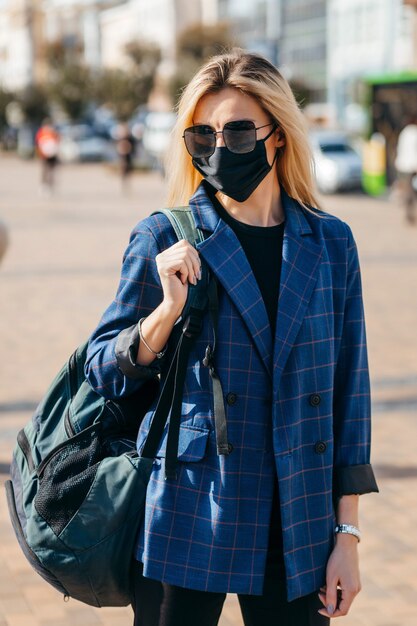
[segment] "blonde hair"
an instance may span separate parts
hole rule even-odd
[[[177,106],[177,120],[172,132],[171,149],[166,163],[168,183],[168,206],[187,204],[203,177],[192,165],[192,160],[185,147],[182,137],[185,128],[192,125],[194,112],[198,102],[204,95],[220,91],[226,87],[233,87],[255,98],[272,120],[278,123],[285,138],[285,144],[276,162],[278,179],[287,193],[316,215],[309,207],[319,207],[315,190],[315,184],[312,167],[313,159],[308,139],[306,122],[287,81],[269,61],[260,55],[246,52],[239,48],[234,48],[230,51],[213,57],[196,73],[183,92]]]

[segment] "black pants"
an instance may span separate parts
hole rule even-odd
[[[282,546],[277,486],[275,485],[271,522],[271,528],[267,558],[263,595],[259,596],[243,594],[237,594],[245,626],[329,626],[330,620],[316,612],[323,607],[316,592],[289,603],[286,598],[285,579],[285,572],[282,555]],[[133,626],[208,626],[217,626],[226,596],[225,593],[198,591],[159,582],[142,576],[142,563],[135,561],[132,576],[132,606],[135,614]]]
[[[134,612],[134,626],[205,626],[217,626],[227,594],[222,593],[191,590],[149,579],[142,576],[142,564],[136,561],[133,575],[134,593],[132,604]],[[284,581],[274,578],[265,578],[264,594],[260,596],[241,594],[237,594],[245,626],[328,626],[330,620],[316,612],[322,607],[316,592],[288,603],[286,599]]]
[[[54,177],[55,169],[57,165],[58,161],[57,157],[51,157],[47,158],[42,158],[42,184],[52,189],[54,185]]]
[[[417,220],[417,192],[413,185],[413,179],[417,174],[417,173],[404,173],[400,175],[400,179],[402,183],[403,202],[405,210],[405,216],[406,220],[410,223],[415,223]]]

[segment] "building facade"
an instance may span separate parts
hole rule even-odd
[[[334,106],[339,121],[345,124],[350,102],[360,102],[363,97],[360,91],[363,80],[374,75],[395,73],[416,68],[415,47],[415,18],[413,8],[399,0],[329,0],[328,21],[328,57],[327,74],[329,101]]]
[[[278,64],[278,45],[281,32],[281,6],[284,0],[218,0],[218,18],[230,22],[239,45],[253,52],[258,52],[264,55],[274,64]]]
[[[412,23],[412,27],[413,49],[413,67],[417,69],[417,0],[403,0],[405,5],[411,7],[413,11],[411,19]]]
[[[314,101],[323,101],[326,96],[326,12],[327,0],[292,0],[288,3],[284,0],[219,0],[219,17],[230,21],[242,46],[250,50],[262,53],[273,63],[278,66],[288,80],[304,84]]]
[[[33,83],[40,82],[46,79],[48,70],[45,57],[45,45],[60,40],[68,48],[79,46],[82,51],[83,58],[90,67],[99,67],[101,63],[100,13],[104,8],[126,2],[126,0],[5,0],[0,6],[0,85],[5,89],[18,91]]]
[[[36,81],[41,79],[45,72],[45,67],[42,52],[44,21],[44,15],[42,6],[43,0],[8,0],[0,6],[0,86],[10,91],[19,90]]]
[[[110,7],[126,4],[126,0],[44,0],[45,22],[45,36],[47,41],[61,41],[69,48],[78,46],[82,48],[82,53],[85,63],[93,68],[99,68],[102,63],[100,20],[101,12]]]
[[[215,24],[219,20],[221,0],[150,0],[4,0],[0,5],[0,86],[12,90],[19,90],[32,83],[46,78],[45,44],[60,41],[66,49],[79,50],[86,64],[91,68],[108,67],[124,67],[128,61],[124,47],[132,41],[157,43],[162,53],[161,74],[170,74],[175,66],[177,36],[183,30],[194,23]]]
[[[127,60],[124,51],[125,45],[134,40],[156,43],[161,50],[162,55],[161,74],[168,74],[172,72],[175,65],[176,49],[176,41],[178,34],[190,25],[201,22],[208,24],[216,23],[219,18],[219,0],[171,0],[130,0],[121,6],[102,11],[100,17],[102,64],[106,67],[122,67]]]
[[[281,7],[281,36],[279,42],[279,64],[287,79],[305,86],[309,93],[311,102],[325,102],[327,98],[327,77],[326,73],[327,55],[327,0],[291,0],[291,2],[283,1]]]

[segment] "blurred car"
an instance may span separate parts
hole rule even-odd
[[[163,169],[163,160],[169,145],[171,131],[176,121],[176,114],[172,112],[152,111],[147,114],[144,120],[142,139],[143,146],[145,150],[155,161],[155,166]]]
[[[96,132],[92,126],[85,124],[76,124],[63,126],[58,128],[60,136],[60,142],[58,156],[60,161],[65,162],[89,162],[110,160],[113,156],[113,150],[111,141]]]
[[[17,129],[9,126],[5,126],[1,134],[0,139],[0,144],[2,149],[6,151],[11,151],[17,149],[17,144],[18,134]]]
[[[338,191],[352,189],[360,189],[362,186],[362,158],[353,147],[348,136],[342,133],[331,131],[317,131],[310,133],[310,141],[312,146],[315,168],[315,174],[318,187],[322,193],[334,193]]]

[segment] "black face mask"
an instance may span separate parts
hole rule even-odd
[[[216,190],[220,191],[238,202],[243,202],[250,196],[260,183],[271,170],[278,154],[277,148],[272,165],[268,163],[265,145],[265,141],[270,135],[256,142],[255,149],[248,153],[241,154],[232,152],[226,147],[217,147],[211,157],[200,157],[192,159],[193,165]]]

